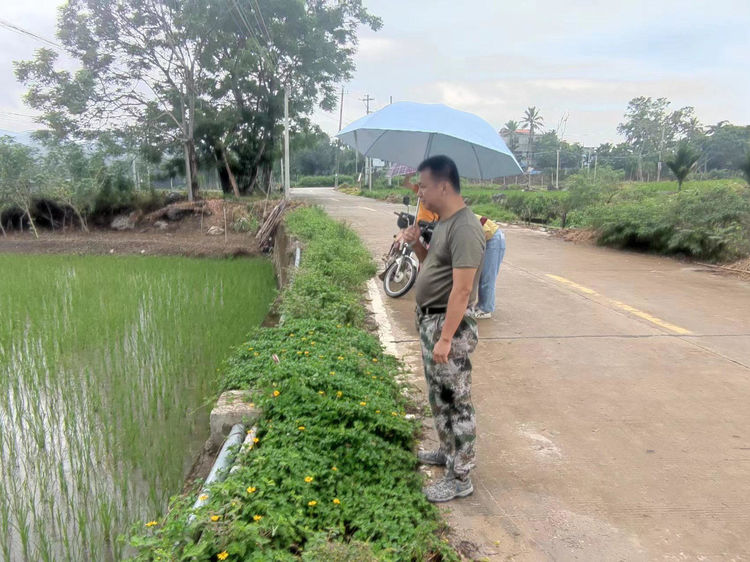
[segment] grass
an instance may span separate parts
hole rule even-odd
[[[276,291],[270,263],[258,260],[229,261],[139,257],[23,256],[0,254],[0,267],[5,273],[0,279],[0,390],[5,398],[0,404],[3,431],[0,437],[0,543],[3,558],[45,560],[121,559],[125,551],[116,538],[136,520],[164,512],[169,496],[180,490],[187,468],[205,438],[208,410],[220,386],[217,366],[240,335],[260,324]]]
[[[249,451],[241,452],[236,467],[225,481],[210,488],[207,505],[195,512],[190,508],[195,496],[175,499],[168,516],[147,529],[141,524],[132,540],[138,549],[137,560],[170,560],[215,561],[220,555],[228,560],[267,561],[458,560],[456,553],[438,535],[443,527],[438,510],[427,502],[421,491],[422,479],[412,450],[420,422],[405,415],[410,406],[397,379],[401,367],[394,358],[384,354],[379,340],[361,328],[364,314],[360,301],[363,285],[375,271],[371,257],[359,238],[347,227],[330,219],[318,208],[300,208],[287,217],[288,230],[305,243],[300,269],[282,296],[283,325],[256,330],[226,362],[223,385],[228,389],[249,389],[263,413],[258,423],[258,441]],[[195,526],[189,529],[187,521],[192,512],[197,516]]]

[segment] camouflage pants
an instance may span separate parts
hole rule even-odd
[[[448,363],[438,364],[433,361],[432,355],[435,344],[439,341],[446,314],[421,315],[417,312],[417,324],[420,335],[421,349],[429,399],[440,444],[440,449],[448,459],[447,468],[449,472],[459,477],[465,477],[475,465],[475,447],[476,429],[475,414],[471,399],[471,362],[468,355],[475,350],[478,339],[477,325],[474,319],[465,316],[452,340]]]

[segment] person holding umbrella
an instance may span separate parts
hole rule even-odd
[[[421,174],[418,193],[423,206],[440,216],[432,237],[429,250],[420,243],[420,229],[416,224],[405,231],[404,237],[412,246],[422,264],[422,269],[416,283],[417,323],[429,400],[440,444],[438,450],[418,452],[421,463],[446,466],[445,478],[423,489],[430,502],[442,502],[469,495],[474,491],[469,472],[475,467],[476,422],[471,397],[471,363],[469,356],[478,344],[477,321],[465,314],[469,304],[476,300],[478,276],[485,247],[485,239],[480,222],[461,197],[458,170],[453,160],[442,154],[425,159],[417,168]]]

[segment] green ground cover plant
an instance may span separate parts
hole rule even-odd
[[[454,551],[439,536],[442,526],[438,512],[421,494],[422,480],[412,448],[420,424],[406,415],[410,406],[395,378],[402,368],[393,357],[384,354],[377,338],[362,329],[363,310],[359,301],[364,282],[375,272],[371,257],[353,231],[327,217],[320,209],[302,207],[287,217],[288,230],[306,244],[300,269],[282,296],[284,320],[278,327],[255,330],[225,363],[223,384],[225,389],[249,389],[263,414],[257,422],[258,434],[252,449],[239,454],[238,469],[209,490],[208,503],[197,512],[194,526],[187,523],[195,497],[176,499],[168,515],[142,531],[132,540],[138,549],[137,560],[356,560],[458,560]],[[335,286],[321,298],[311,290]]]

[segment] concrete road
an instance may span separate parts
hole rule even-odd
[[[478,417],[478,467],[474,474],[475,495],[450,503],[446,513],[468,555],[500,560],[750,560],[750,284],[672,260],[563,242],[537,230],[507,227],[507,253],[497,283],[497,311],[491,320],[480,322],[480,344],[474,356],[473,395]],[[349,221],[378,259],[387,249],[396,230],[394,211],[403,207],[340,194],[329,189],[300,189],[294,195],[321,204],[332,216]],[[382,296],[396,346],[420,372],[411,292],[400,300]]]

